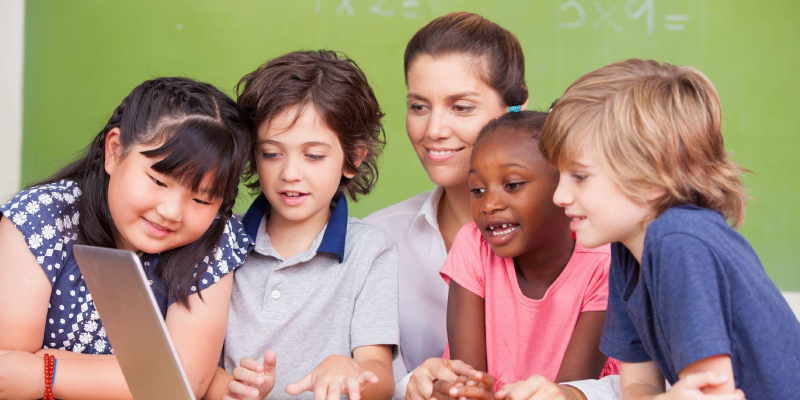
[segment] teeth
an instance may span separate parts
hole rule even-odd
[[[455,152],[456,151],[449,151],[451,150],[445,151],[439,151],[429,150],[429,153],[433,155],[439,156],[451,154]]]
[[[285,192],[285,195],[289,197],[299,197],[299,193],[297,192]]]
[[[511,226],[513,225],[507,224],[503,224],[501,228],[505,230],[497,230],[496,231],[497,227],[492,227],[488,228],[492,231],[492,236],[497,236],[506,235],[512,232],[517,229],[518,229],[519,225]]]

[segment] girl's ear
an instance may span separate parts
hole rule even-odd
[[[104,146],[104,154],[105,156],[104,165],[106,172],[110,175],[112,174],[122,157],[123,153],[123,149],[120,140],[120,129],[116,126],[106,134]]]
[[[356,156],[353,163],[356,169],[358,169],[366,156],[368,151],[366,146],[362,145],[358,145],[356,148]],[[345,168],[342,175],[351,180],[357,173],[357,171],[352,171],[347,168]]]
[[[526,99],[524,103],[521,106],[521,110],[526,110],[527,108],[527,106],[529,99]]]

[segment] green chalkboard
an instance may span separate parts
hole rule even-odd
[[[800,207],[796,206],[800,183],[793,171],[800,171],[799,102],[800,84],[800,3],[794,0],[772,1],[733,0],[515,0],[310,0],[192,1],[30,0],[26,2],[22,182],[28,184],[46,176],[76,155],[104,125],[111,111],[131,89],[145,79],[166,75],[182,75],[213,83],[230,94],[238,78],[271,58],[293,50],[325,48],[340,50],[356,60],[366,72],[386,113],[387,145],[380,167],[380,180],[375,192],[351,207],[353,215],[359,217],[432,187],[407,140],[404,126],[405,102],[402,57],[406,42],[414,32],[435,17],[460,9],[480,13],[516,33],[525,51],[532,108],[545,108],[579,75],[609,63],[633,57],[650,58],[699,68],[713,80],[722,98],[725,141],[737,161],[755,173],[746,178],[753,197],[741,232],[752,242],[772,278],[782,290],[800,290],[800,272],[791,249],[800,239]],[[242,210],[251,198],[243,195],[236,209]]]

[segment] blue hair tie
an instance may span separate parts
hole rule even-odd
[[[522,105],[517,105],[513,106],[510,106],[508,111],[512,113],[515,113],[521,111],[522,107]]]

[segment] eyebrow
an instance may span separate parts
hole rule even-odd
[[[309,147],[320,146],[330,148],[333,146],[325,142],[317,141],[309,141],[311,142],[306,142],[301,145],[305,147]],[[270,139],[264,139],[257,142],[258,146],[265,144],[278,145],[282,145],[282,142]]]
[[[480,93],[473,91],[465,91],[446,96],[446,100],[447,99],[451,101],[463,98],[470,97],[479,96]],[[409,92],[406,97],[409,99],[427,100],[426,98],[418,94],[411,92]]]
[[[591,166],[586,165],[576,161],[570,161],[568,164],[568,166],[572,166],[585,168],[589,168]]]
[[[501,168],[510,167],[517,167],[523,169],[530,172],[530,168],[528,168],[520,164],[512,162],[509,163],[505,163],[500,166]],[[472,173],[476,172],[476,168],[470,168],[468,173]]]

